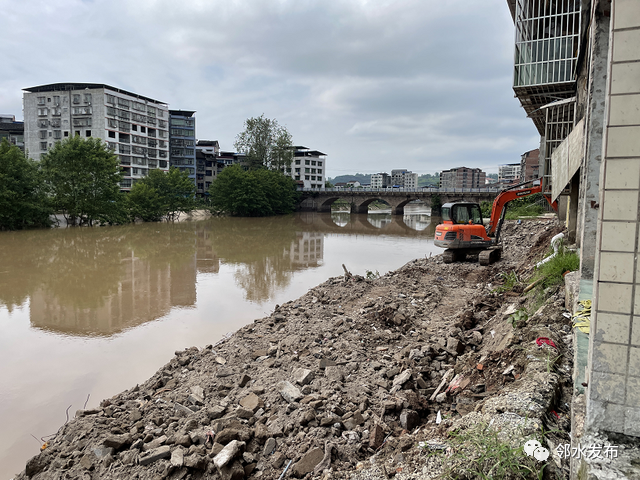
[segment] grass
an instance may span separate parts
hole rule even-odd
[[[525,205],[514,208],[510,208],[507,212],[505,216],[506,220],[512,220],[517,219],[521,217],[536,217],[544,213],[544,209],[541,205],[533,204],[528,204],[530,205]]]
[[[445,479],[491,479],[516,480],[543,479],[545,463],[539,462],[534,458],[525,454],[523,446],[515,448],[499,438],[496,431],[484,425],[479,425],[466,431],[452,433],[449,442],[453,450],[445,475]]]
[[[565,272],[578,270],[580,263],[580,259],[576,252],[571,251],[561,244],[556,255],[549,261],[539,267],[533,276],[531,282],[542,279],[538,288],[546,289],[546,288],[562,284],[564,282],[563,275]],[[549,254],[554,253],[551,249]]]

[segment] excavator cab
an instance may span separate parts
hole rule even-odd
[[[481,254],[486,251],[493,251],[494,242],[487,234],[484,224],[480,207],[477,203],[465,202],[445,203],[441,208],[442,216],[442,223],[436,227],[434,243],[435,245],[446,249],[443,256],[445,264],[465,259],[467,255],[474,255]],[[494,261],[499,254],[494,253],[492,258],[486,261]],[[479,260],[484,264],[483,258]]]

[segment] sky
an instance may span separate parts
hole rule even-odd
[[[168,103],[171,109],[196,110],[196,138],[219,141],[222,150],[232,150],[236,135],[243,130],[245,119],[264,115],[287,127],[295,143],[327,154],[327,176],[382,172],[402,167],[421,174],[462,166],[477,167],[494,174],[499,164],[518,162],[522,153],[539,147],[539,136],[512,91],[514,26],[505,0],[25,0],[0,0],[0,114],[13,114],[22,121],[22,89],[43,84],[66,82],[104,83]]]

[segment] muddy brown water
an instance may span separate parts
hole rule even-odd
[[[441,252],[432,244],[435,225],[420,207],[408,208],[402,218],[383,211],[365,215],[303,213],[279,218],[220,218],[173,224],[145,224],[116,227],[59,229],[21,232],[0,232],[0,479],[8,479],[23,469],[27,459],[39,452],[40,438],[53,433],[78,409],[96,407],[100,401],[147,379],[180,349],[214,343],[224,335],[270,313],[274,306],[296,298],[331,276],[341,275],[343,262],[353,274],[366,275],[367,270],[382,273],[398,268],[411,259]]]

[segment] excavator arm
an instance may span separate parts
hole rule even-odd
[[[503,191],[495,198],[493,203],[490,220],[487,230],[488,235],[495,237],[494,243],[498,244],[501,229],[504,219],[506,211],[506,205],[510,202],[516,199],[521,198],[542,192],[542,187],[539,183],[530,187],[523,187],[533,182],[526,182],[515,186]],[[557,201],[551,202],[550,196],[544,195],[544,197],[556,212],[558,209]]]

